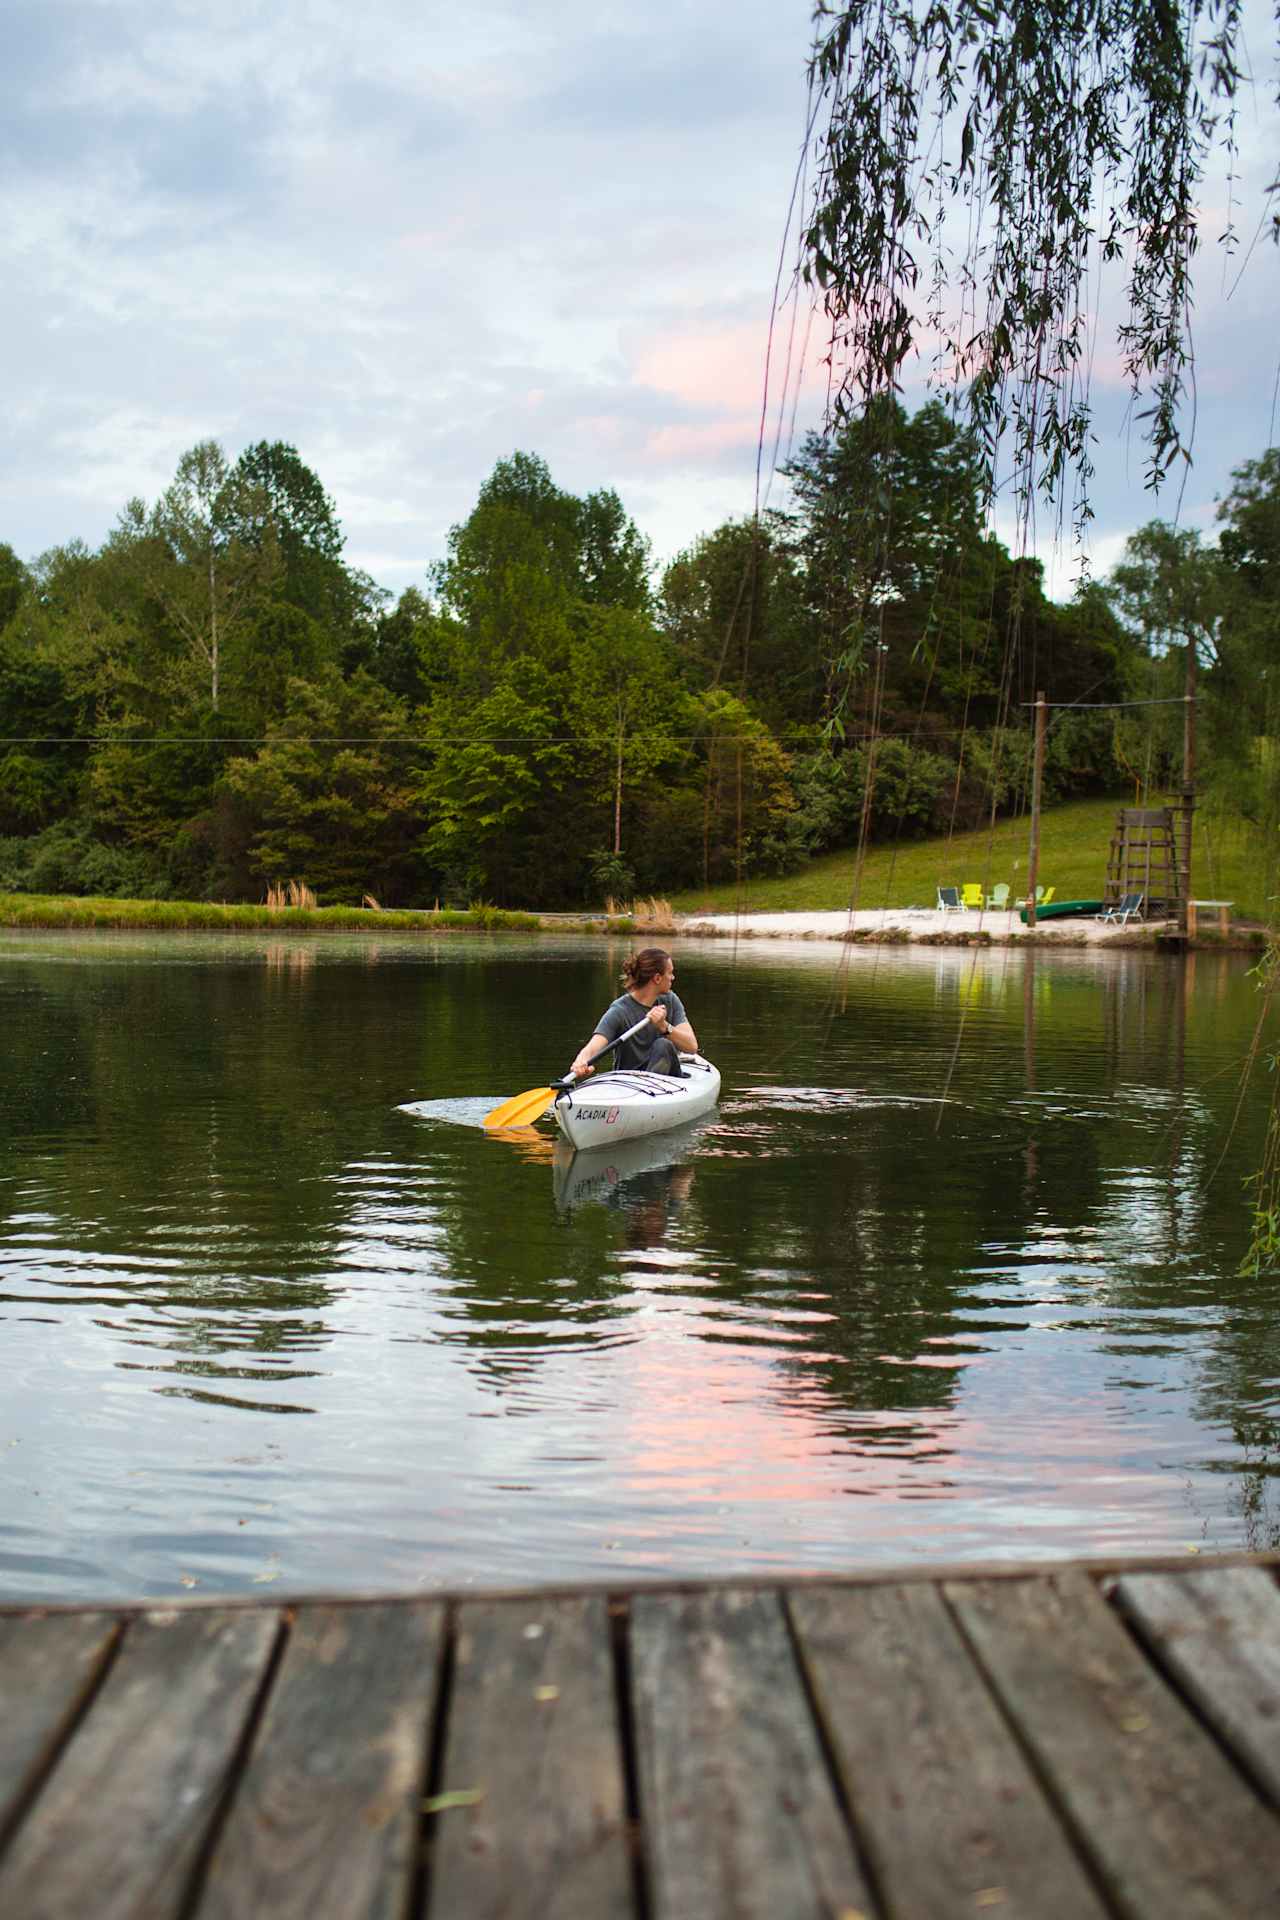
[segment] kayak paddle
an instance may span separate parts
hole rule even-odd
[[[587,1076],[569,1075],[547,1086],[531,1089],[512,1097],[485,1115],[482,1123],[485,1130],[495,1130],[532,1124],[546,1112],[561,1092],[580,1084]],[[641,1020],[605,1047],[601,1052],[609,1052],[640,1031],[648,1023],[649,1016],[647,1011]]]

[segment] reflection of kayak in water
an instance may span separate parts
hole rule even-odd
[[[579,1149],[595,1148],[666,1132],[708,1112],[718,1098],[722,1078],[717,1068],[699,1055],[687,1055],[682,1059],[683,1076],[624,1070],[593,1075],[558,1096],[553,1107],[560,1131]]]
[[[607,1204],[626,1198],[627,1184],[641,1176],[679,1165],[704,1130],[704,1120],[695,1120],[658,1136],[618,1142],[614,1145],[576,1151],[566,1139],[556,1140],[553,1161],[554,1198],[558,1209],[565,1212],[587,1204]]]

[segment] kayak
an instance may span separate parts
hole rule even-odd
[[[1101,900],[1069,900],[1036,906],[1036,925],[1045,920],[1059,917],[1082,916],[1094,916],[1102,912],[1105,903]],[[1027,913],[1025,907],[1020,911],[1020,918],[1023,924],[1027,924]]]
[[[575,1148],[588,1149],[666,1131],[702,1116],[717,1103],[722,1079],[717,1067],[699,1055],[687,1055],[682,1059],[683,1076],[634,1070],[618,1070],[594,1075],[559,1094],[553,1108],[560,1130]]]

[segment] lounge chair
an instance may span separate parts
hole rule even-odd
[[[987,908],[998,911],[1007,911],[1011,886],[1007,883],[998,883],[993,889],[987,900]]]
[[[937,906],[940,911],[960,911],[962,907],[958,889],[953,886],[943,886],[939,885],[937,889]]]
[[[964,883],[961,889],[961,899],[963,907],[967,910],[982,911],[984,904],[984,895],[983,888],[977,883]]]
[[[1131,892],[1121,896],[1119,900],[1096,917],[1099,923],[1124,926],[1130,918],[1142,918],[1142,908],[1144,897],[1143,892]]]

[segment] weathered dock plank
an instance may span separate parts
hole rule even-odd
[[[607,1603],[602,1595],[577,1599],[530,1599],[462,1605],[459,1609],[453,1675],[439,1781],[440,1794],[466,1797],[435,1816],[430,1873],[429,1914],[485,1920],[603,1920],[635,1914],[635,1882],[628,1850],[627,1798]]]
[[[428,1734],[444,1644],[445,1608],[437,1602],[362,1607],[302,1607],[296,1615],[244,1773],[209,1862],[198,1908],[199,1920],[246,1920],[246,1916],[271,1915],[273,1920],[393,1920],[405,1911],[405,1897],[416,1867]]]
[[[8,1920],[454,1920],[932,1920],[985,1911],[1025,1920],[1246,1920],[1280,1913],[1280,1556],[1239,1557],[1231,1564],[918,1571],[800,1583],[508,1595],[0,1613],[0,1916]]]
[[[1015,1581],[945,1584],[946,1597],[1060,1809],[1120,1912],[1134,1920],[1231,1920],[1280,1912],[1280,1826],[1201,1726],[1153,1672],[1093,1583],[1080,1574],[1065,1573]]]
[[[729,1591],[681,1596],[642,1596],[632,1601],[631,1656],[634,1713],[650,1899],[655,1920],[762,1920],[821,1920],[873,1912],[871,1897],[824,1758],[778,1595]]]
[[[29,1792],[50,1763],[92,1689],[121,1627],[115,1619],[101,1613],[81,1616],[57,1616],[29,1621],[0,1621],[0,1836],[1,1842],[17,1817]]]
[[[215,1611],[204,1613],[152,1612],[130,1623],[112,1668],[0,1862],[0,1914],[26,1920],[70,1920],[89,1914],[100,1920],[177,1920],[204,1840],[247,1724],[278,1628],[274,1613]]]
[[[1276,1805],[1280,1805],[1280,1590],[1262,1569],[1241,1567],[1209,1573],[1141,1574],[1122,1577],[1116,1584],[1116,1598],[1148,1646],[1175,1677],[1214,1731],[1236,1754]]]
[[[903,1920],[926,1920],[989,1907],[1008,1920],[1101,1920],[1105,1909],[934,1587],[888,1585],[855,1589],[806,1589],[790,1596],[789,1606],[819,1712],[886,1909]]]

